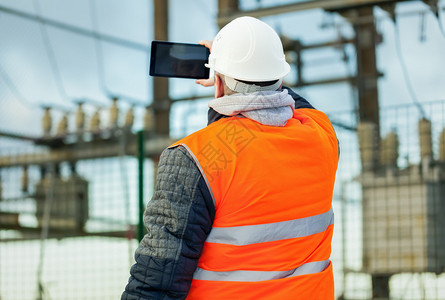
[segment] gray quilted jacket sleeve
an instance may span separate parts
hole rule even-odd
[[[211,229],[215,213],[213,201],[204,180],[195,163],[185,148],[180,146],[175,148],[165,150],[161,156],[158,168],[155,191],[151,200],[147,205],[144,217],[144,221],[147,232],[136,251],[135,256],[136,262],[129,271],[131,275],[121,299],[133,300],[148,299],[185,299],[187,295],[205,240]]]

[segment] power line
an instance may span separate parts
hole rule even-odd
[[[357,131],[357,127],[356,126],[347,124],[341,121],[337,120],[331,118],[330,115],[327,115],[329,119],[332,124],[333,125],[346,130],[353,131]]]
[[[149,50],[151,46],[131,41],[117,37],[96,32],[87,30],[82,28],[46,18],[41,16],[37,16],[21,11],[13,9],[0,5],[0,11],[14,16],[32,21],[41,23],[47,26],[57,28],[66,31],[96,39],[100,38],[102,40],[114,44],[133,49],[139,51],[145,52]]]
[[[1,65],[0,66],[0,77],[2,77],[4,82],[8,88],[10,90],[17,100],[19,100],[24,106],[34,108],[40,108],[42,105],[35,103],[33,103],[26,98],[15,85],[11,78]],[[48,104],[48,106],[52,106],[51,107],[63,112],[70,112],[70,108],[60,105],[52,104]]]
[[[40,28],[46,51],[51,67],[56,83],[56,85],[61,96],[66,99],[71,99],[67,94],[63,84],[61,75],[59,67],[55,57],[55,53],[51,44],[47,30],[45,24],[41,22]],[[34,1],[34,6],[38,17],[42,16],[41,15],[39,0]]]
[[[99,79],[99,84],[102,90],[107,97],[111,98],[116,97],[130,103],[134,105],[138,105],[142,103],[146,102],[146,100],[140,99],[125,95],[113,92],[107,87],[106,83],[104,58],[102,43],[102,35],[98,35],[98,36],[94,38],[96,59],[97,60]],[[90,7],[90,11],[92,22],[94,32],[99,32],[97,13],[94,0],[89,1]],[[145,50],[146,53],[149,53],[149,51]]]
[[[347,44],[345,43],[341,44],[340,44],[338,49],[342,52],[342,60],[344,64],[346,74],[348,78],[354,78],[357,76],[356,75],[354,71],[354,67],[351,63],[351,57],[348,53],[347,48],[346,50]],[[354,113],[358,116],[358,110],[359,112],[358,103],[359,103],[358,98],[358,92],[355,86],[352,82],[349,82],[349,91],[352,104]],[[340,30],[340,27],[336,27],[338,38],[340,41],[345,39],[343,35]],[[357,51],[354,51],[355,57],[356,61],[357,59]]]
[[[386,15],[379,16],[361,17],[347,17],[347,21],[341,20],[343,21],[332,21],[329,23],[325,23],[324,27],[325,26],[348,27],[352,25],[356,25],[374,23],[378,23],[383,20],[387,20],[388,18],[392,19],[392,16]],[[417,9],[409,11],[395,13],[399,19],[402,17],[408,17],[420,15],[425,14],[431,11],[431,9]],[[438,11],[444,11],[445,7],[438,7]]]
[[[396,52],[401,66],[402,67],[402,71],[406,85],[412,100],[415,105],[419,111],[422,117],[426,117],[425,112],[423,108],[418,99],[413,87],[412,83],[410,79],[408,70],[404,59],[403,56],[401,44],[400,33],[396,19],[393,25],[394,25],[395,43]]]
[[[99,80],[99,84],[101,88],[103,91],[107,96],[111,94],[106,86],[104,69],[103,52],[101,40],[101,37],[99,37],[94,39],[95,47],[96,58],[98,67]],[[97,15],[95,6],[95,2],[94,0],[90,0],[89,2],[93,28],[94,32],[99,32],[98,25]]]
[[[438,8],[437,7],[436,17],[439,27],[440,31],[444,38],[445,38],[445,30],[443,24],[441,20],[441,15],[443,15],[443,12]]]
[[[437,0],[431,0],[429,1],[423,0],[423,2],[430,7],[431,12],[433,13],[436,18],[438,22],[439,29],[444,38],[445,36],[445,31],[442,23],[440,18],[441,12],[441,10],[438,4],[439,1]]]
[[[97,31],[91,31],[82,28],[46,18],[39,15],[34,15],[21,11],[13,9],[0,5],[0,12],[16,16],[17,17],[40,23],[44,26],[54,27],[55,28],[96,39],[120,46],[142,52],[148,53],[150,49],[149,45],[144,44],[105,34],[98,33]],[[145,100],[138,99],[134,97],[122,94],[109,92],[107,96],[115,97],[126,100],[128,103],[138,104],[146,102]],[[57,64],[52,61],[53,70],[58,69]],[[47,46],[51,47],[47,39]],[[51,50],[47,49],[48,52],[54,52]]]
[[[197,6],[203,10],[203,13],[207,13],[212,12],[212,8],[209,5],[209,1],[203,0],[199,0],[200,3],[194,2]],[[217,14],[215,11],[213,15],[216,16]]]
[[[37,107],[36,103],[31,103],[17,88],[8,74],[3,68],[0,64],[0,75],[3,79],[9,89],[19,101],[23,104],[28,107]]]

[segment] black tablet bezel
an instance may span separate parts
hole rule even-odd
[[[150,60],[149,75],[151,76],[162,77],[179,78],[200,79],[208,79],[209,77],[210,72],[209,68],[208,68],[203,65],[204,69],[205,67],[204,73],[206,77],[199,77],[185,76],[177,75],[173,76],[169,75],[161,74],[155,72],[156,60],[157,45],[162,44],[175,45],[173,44],[181,45],[189,47],[203,47],[206,49],[207,57],[207,59],[210,53],[210,52],[208,48],[202,45],[198,44],[182,43],[178,43],[163,41],[152,41],[151,46],[151,53]]]

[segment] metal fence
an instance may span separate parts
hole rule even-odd
[[[445,212],[444,141],[445,113],[445,102],[424,103],[421,110],[418,106],[410,105],[387,107],[380,110],[380,128],[365,122],[358,123],[355,131],[341,129],[336,127],[341,146],[341,158],[337,176],[334,204],[336,215],[336,232],[334,238],[334,266],[337,265],[336,284],[337,293],[344,299],[445,299],[445,237],[443,216]],[[332,118],[347,124],[354,124],[353,116],[346,114],[331,114]]]
[[[104,131],[99,134],[69,135],[62,143],[56,139],[14,143],[6,139],[0,139],[0,299],[103,299],[118,298],[127,282],[134,251],[137,246],[137,228],[140,217],[138,195],[140,175],[137,168],[142,167],[145,204],[151,198],[156,156],[166,142],[148,133],[145,137],[145,158],[137,161],[137,134],[121,129]],[[369,299],[373,298],[408,299],[445,299],[445,236],[443,218],[445,211],[443,129],[445,125],[445,101],[423,104],[424,115],[414,106],[387,107],[381,110],[381,120],[379,129],[365,123],[359,123],[353,112],[328,114],[335,125],[341,148],[340,160],[334,194],[334,210],[336,215],[332,259],[334,263],[336,295],[339,299]],[[175,132],[176,137],[197,129],[191,114],[186,109],[184,115],[177,117],[189,125]]]
[[[65,144],[67,138],[58,146],[36,146],[25,142],[19,147],[1,147],[0,155],[2,191],[0,201],[0,299],[105,299],[118,298],[125,287],[137,242],[137,225],[139,220],[138,199],[138,159],[134,154],[135,135],[131,133],[125,134],[119,129],[106,136],[97,137],[88,142],[82,141]],[[149,199],[153,183],[153,163],[146,158],[143,163],[145,199]],[[8,144],[8,140],[2,139],[2,145]],[[85,157],[77,160],[75,155]]]

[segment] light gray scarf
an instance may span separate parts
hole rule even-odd
[[[285,126],[288,120],[292,118],[295,107],[295,100],[289,95],[287,90],[282,91],[267,91],[244,94],[239,93],[218,98],[210,101],[209,106],[219,113],[224,115],[231,116],[239,114],[265,125],[276,126]]]

